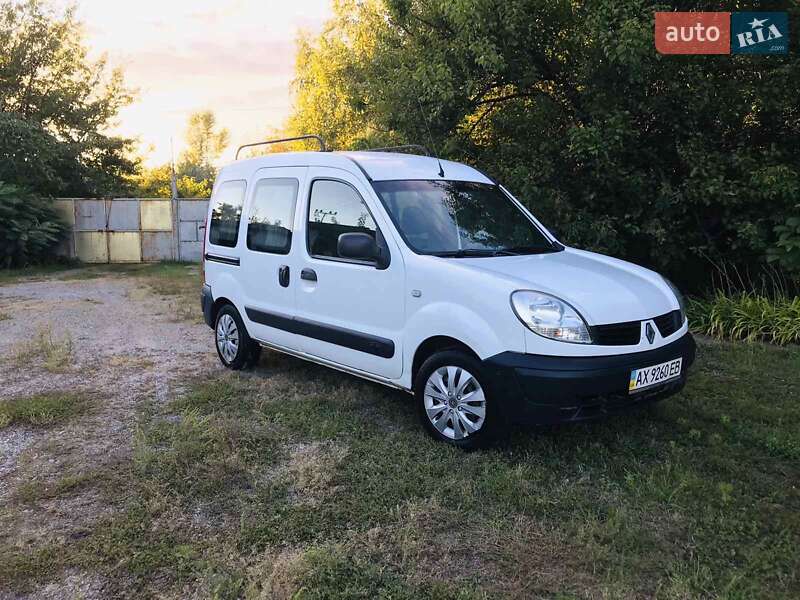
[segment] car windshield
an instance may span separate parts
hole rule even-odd
[[[517,206],[495,185],[470,182],[425,180],[374,181],[374,187],[407,244],[417,253],[451,257],[490,256],[553,252],[561,249],[560,245],[551,242]]]

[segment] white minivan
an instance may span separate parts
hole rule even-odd
[[[665,278],[652,271],[624,261],[564,246],[507,190],[473,167],[427,156],[381,151],[337,152],[284,152],[235,162],[219,171],[210,202],[204,249],[204,283],[201,296],[205,322],[214,329],[218,357],[227,368],[240,369],[256,361],[263,346],[412,393],[423,425],[434,438],[463,447],[475,447],[515,423],[543,424],[589,420],[638,407],[681,390],[696,353],[679,291]]]

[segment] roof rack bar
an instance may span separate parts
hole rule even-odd
[[[317,140],[320,146],[320,151],[324,152],[327,151],[326,144],[321,136],[313,134],[305,135],[280,139],[270,140],[247,144],[241,146],[236,150],[235,160],[238,160],[240,151],[245,148],[271,144],[309,139],[313,139]]]
[[[426,156],[431,156],[430,152],[425,146],[417,144],[410,144],[406,145],[402,145],[386,147],[374,148],[369,148],[364,151],[371,152],[386,152],[396,150],[400,150],[413,149],[425,151],[424,152]]]

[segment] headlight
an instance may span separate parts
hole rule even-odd
[[[686,318],[685,302],[683,296],[676,286],[672,282],[662,275],[662,278],[674,294],[678,302],[680,310],[681,316],[681,326]]]
[[[512,307],[519,320],[535,333],[550,339],[567,342],[588,344],[592,343],[588,328],[582,317],[567,303],[555,297],[539,292],[522,290],[512,293],[511,298]]]

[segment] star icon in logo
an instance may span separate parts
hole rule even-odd
[[[754,18],[752,22],[749,23],[752,29],[763,27],[764,24],[768,19],[759,20],[759,19]]]

